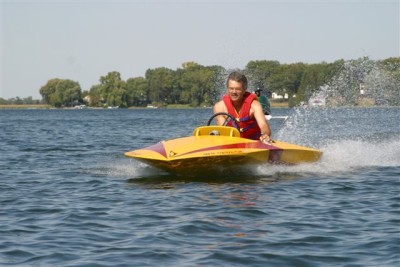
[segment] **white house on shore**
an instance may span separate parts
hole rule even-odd
[[[277,93],[273,92],[271,96],[272,99],[288,99],[289,97],[287,93],[286,93],[283,95],[278,95]]]

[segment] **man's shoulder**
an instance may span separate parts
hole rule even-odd
[[[226,106],[223,100],[221,100],[219,101],[214,104],[214,111],[219,112],[225,112],[226,108]]]
[[[216,107],[226,106],[225,105],[225,104],[223,100],[221,100],[217,102],[213,105]]]
[[[261,106],[262,105],[260,99],[257,100],[259,101],[252,101],[251,104],[252,109],[254,106]]]

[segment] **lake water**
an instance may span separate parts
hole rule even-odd
[[[213,113],[210,109],[165,110],[151,109],[125,110],[0,110],[0,266],[400,266],[400,108],[344,108],[340,109],[272,109],[275,116],[289,116],[289,120],[275,119],[270,121],[274,139],[305,145],[323,150],[324,154],[319,163],[295,166],[260,166],[253,174],[233,177],[222,172],[215,177],[176,177],[151,168],[123,156],[124,152],[153,144],[161,140],[191,134],[195,126],[203,125]]]

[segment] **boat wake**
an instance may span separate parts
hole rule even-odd
[[[324,152],[321,160],[315,163],[294,165],[281,165],[267,164],[255,167],[243,168],[241,172],[237,170],[223,169],[212,175],[199,175],[185,176],[167,173],[132,159],[120,158],[92,169],[97,175],[102,175],[115,178],[126,179],[130,182],[141,183],[190,182],[195,182],[224,183],[228,182],[251,183],[262,181],[272,182],[291,179],[314,176],[334,176],[340,173],[349,173],[368,168],[385,167],[395,167],[400,166],[400,137],[393,137],[379,142],[364,140],[337,140],[319,147]]]
[[[84,172],[88,172],[100,176],[105,176],[109,177],[125,179],[131,177],[139,177],[156,176],[165,175],[165,172],[158,170],[143,163],[133,160],[125,158],[118,158],[113,161],[109,161],[105,163],[100,163],[97,165],[91,167],[84,170]]]
[[[395,167],[400,166],[400,138],[395,138],[378,142],[363,140],[340,140],[324,145],[320,148],[324,153],[320,161],[312,164],[303,164],[291,166],[260,166],[258,169],[258,174],[268,176],[280,175],[291,176],[329,175],[335,175],[339,173],[355,171],[362,169],[374,167]]]

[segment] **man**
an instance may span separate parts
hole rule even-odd
[[[250,93],[246,91],[248,83],[246,76],[239,72],[235,71],[228,76],[226,84],[227,90],[227,94],[223,96],[223,99],[215,104],[213,110],[214,114],[220,112],[226,112],[236,118],[236,123],[238,123],[241,130],[241,137],[255,140],[259,139],[264,142],[269,142],[270,140],[271,131],[268,123],[264,115],[263,109],[255,94]],[[218,125],[223,125],[226,119],[226,116],[221,115],[216,117],[216,121]],[[234,123],[230,121],[228,125],[232,125]]]

